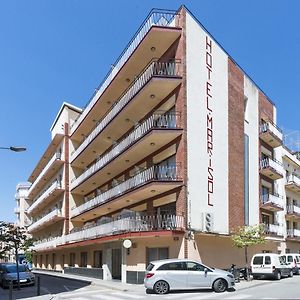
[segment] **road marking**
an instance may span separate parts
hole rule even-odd
[[[62,286],[64,287],[66,291],[70,291],[70,289],[65,285]]]
[[[251,297],[251,295],[245,294],[239,294],[239,295],[224,297],[221,298],[223,299],[246,299]]]
[[[127,292],[114,292],[110,295],[112,295],[116,296],[114,295],[125,297],[126,295],[126,298],[139,299],[144,298],[144,296],[134,295],[135,294],[130,294]]]
[[[92,297],[92,299],[105,300],[120,300],[120,297],[119,296],[115,297],[106,295],[91,295],[90,298],[87,299],[91,299]]]

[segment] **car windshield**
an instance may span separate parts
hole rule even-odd
[[[7,265],[5,268],[7,273],[16,273],[17,271],[17,266],[15,265]],[[27,270],[25,266],[24,265],[20,265],[18,266],[19,272],[26,272]]]

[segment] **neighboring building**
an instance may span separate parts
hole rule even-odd
[[[26,182],[22,183],[17,184],[16,189],[15,199],[17,204],[15,208],[14,207],[14,211],[17,217],[16,225],[20,227],[25,227],[29,225],[30,224],[30,220],[28,217],[26,212],[29,206],[28,197],[28,191],[32,183]]]
[[[178,11],[152,11],[83,111],[64,102],[51,129],[52,140],[28,180],[32,183],[28,197],[32,202],[27,211],[33,221],[28,230],[38,241],[35,246],[34,265],[38,268],[80,273],[107,279],[120,279],[125,282],[142,283],[146,265],[151,260],[170,257],[186,257],[200,259],[209,265],[225,268],[231,264],[244,265],[244,252],[231,246],[230,232],[239,225],[265,223],[268,240],[267,244],[250,249],[250,254],[259,251],[300,251],[300,245],[295,241],[299,223],[294,224],[295,215],[290,216],[291,209],[296,209],[296,194],[285,180],[284,168],[300,175],[300,162],[282,144],[282,134],[276,126],[276,107],[193,16],[182,6]],[[285,196],[289,197],[286,209]]]

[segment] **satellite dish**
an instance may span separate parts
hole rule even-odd
[[[123,246],[128,249],[129,248],[133,245],[132,244],[131,240],[127,239],[123,241]]]

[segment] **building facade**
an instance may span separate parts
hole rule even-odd
[[[15,199],[16,201],[16,206],[14,209],[14,214],[15,212],[17,218],[16,222],[15,222],[17,226],[22,227],[27,227],[30,223],[30,219],[27,215],[27,210],[30,204],[28,200],[28,191],[32,183],[26,182],[22,183],[17,184],[16,189]]]
[[[252,252],[263,251],[279,252],[300,250],[298,222],[298,190],[296,174],[300,174],[300,161],[282,144],[282,133],[276,126],[276,107],[184,6],[177,11],[152,11],[146,19],[83,110],[66,103],[63,104],[51,128],[52,140],[28,179],[32,184],[29,190],[30,206],[27,211],[33,222],[27,229],[37,239],[33,264],[36,268],[59,270],[98,277],[106,280],[119,279],[124,282],[142,283],[145,268],[150,260],[177,257],[199,259],[209,265],[225,268],[231,264],[244,265],[244,252],[232,246],[230,234],[237,226],[265,223],[267,243],[259,247],[253,247]]]

